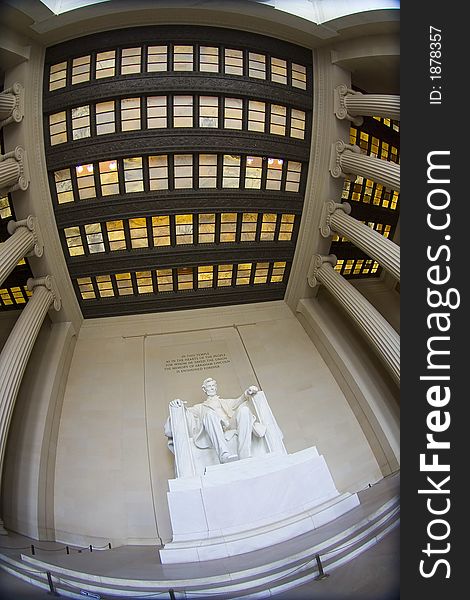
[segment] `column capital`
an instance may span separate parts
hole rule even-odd
[[[337,257],[333,254],[327,255],[314,254],[311,259],[308,271],[307,279],[310,287],[314,288],[320,283],[317,278],[317,271],[321,268],[323,264],[328,263],[334,268],[337,262]]]
[[[39,258],[43,256],[44,246],[43,239],[37,218],[31,215],[29,215],[26,219],[17,221],[12,220],[8,222],[7,229],[9,234],[13,235],[18,228],[25,227],[33,234],[34,240],[34,247],[32,251],[25,256],[35,256]]]
[[[345,178],[351,175],[346,173],[343,172],[340,161],[341,154],[347,150],[357,154],[362,153],[358,145],[352,145],[348,144],[342,140],[338,140],[332,144],[330,155],[330,163],[329,168],[331,175],[335,178],[341,177]],[[355,180],[356,175],[352,175]]]
[[[55,310],[59,311],[61,307],[61,297],[56,284],[54,276],[47,275],[47,276],[36,278],[29,278],[27,281],[27,285],[28,289],[34,293],[34,288],[40,286],[44,287],[51,292],[53,300],[53,305]]]
[[[320,224],[319,226],[322,237],[329,237],[332,233],[330,219],[331,221],[331,215],[335,213],[337,210],[341,210],[349,215],[352,209],[350,203],[339,203],[332,201],[328,201],[323,204],[320,220]]]
[[[14,159],[18,163],[20,171],[18,182],[8,189],[2,190],[6,193],[18,190],[26,190],[29,185],[29,169],[26,150],[24,150],[21,146],[17,146],[14,150],[3,155],[0,155],[0,163],[10,158]]]
[[[0,94],[11,94],[14,98],[14,104],[11,115],[6,119],[0,122],[0,128],[5,126],[12,122],[21,122],[24,116],[24,88],[19,82],[15,82],[10,88],[3,90]]]
[[[354,116],[349,114],[346,105],[345,101],[345,97],[349,95],[362,95],[361,92],[358,92],[349,88],[346,85],[342,84],[335,88],[334,93],[334,111],[337,118],[341,120],[346,119],[350,120],[352,122],[357,126],[361,126],[363,123],[363,116]]]

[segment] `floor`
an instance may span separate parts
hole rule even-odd
[[[280,593],[272,597],[281,600],[393,600],[399,597],[399,529],[395,528],[377,544],[350,562],[334,570],[325,579],[310,582],[284,594]],[[196,578],[209,574],[201,572],[201,565],[195,563],[184,565],[161,565],[156,547],[133,547],[125,546],[108,551],[80,552],[71,548],[71,554],[66,556],[62,544],[39,542],[11,533],[7,538],[9,546],[28,548],[28,543],[36,543],[36,557],[58,565],[66,566],[74,570],[103,575],[153,580],[179,578],[184,572],[185,578]],[[0,570],[0,600],[52,598],[48,592],[32,586]],[[353,510],[370,514],[375,505],[379,505],[399,491],[399,477],[392,476],[360,494],[361,506]],[[237,571],[260,562],[265,564],[266,558],[260,552],[237,556]],[[348,524],[348,519],[357,518],[351,512],[324,527],[323,536],[327,539],[335,533],[334,529]],[[299,542],[300,536],[294,541],[285,542],[281,547],[272,547],[263,551],[269,553],[272,560],[285,553],[289,554],[289,544]],[[229,566],[224,558],[211,562],[211,574],[226,572]],[[18,556],[18,551],[0,550],[5,553]],[[49,552],[39,551],[38,547],[48,548]],[[1,538],[0,546],[7,545]],[[22,550],[26,554],[31,554],[30,550]],[[158,594],[161,599],[169,596]]]
[[[396,600],[400,597],[397,580],[399,573],[399,530],[395,529],[381,541],[372,548],[358,557],[353,561],[335,570],[326,578],[320,581],[314,581],[290,591],[284,595],[280,594],[273,597],[283,600]],[[47,592],[34,587],[0,570],[0,599],[5,600],[51,600],[51,595]]]

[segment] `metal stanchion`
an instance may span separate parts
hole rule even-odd
[[[35,548],[33,544],[31,544],[31,553],[34,557],[35,553]]]
[[[323,567],[321,562],[320,555],[318,554],[316,555],[315,556],[316,560],[319,574],[315,577],[315,580],[320,580],[325,578],[329,576],[329,574],[324,573]]]
[[[175,600],[175,594],[173,589],[169,589],[169,595],[171,600]]]
[[[50,592],[49,592],[51,595],[58,596],[58,593],[55,591],[52,579],[52,576],[50,572],[48,570],[46,573],[48,581]]]

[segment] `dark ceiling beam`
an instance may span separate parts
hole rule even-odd
[[[81,309],[85,318],[92,318],[110,316],[179,310],[241,304],[266,301],[283,300],[285,292],[285,284],[242,286],[235,288],[225,288],[198,290],[189,290],[175,293],[167,292],[160,294],[148,294],[131,297],[127,296],[115,298],[105,298],[98,300],[81,301]]]
[[[263,212],[288,213],[298,215],[302,214],[303,199],[298,193],[286,192],[277,192],[257,190],[253,192],[246,190],[209,189],[205,190],[192,190],[150,193],[146,194],[130,194],[122,196],[115,196],[70,203],[56,207],[56,221],[59,228],[113,220],[140,217],[189,213],[252,212]]]
[[[310,145],[288,138],[240,131],[199,129],[195,128],[188,129],[176,128],[178,129],[140,130],[132,134],[124,133],[86,138],[61,146],[55,146],[47,150],[47,170],[56,170],[79,164],[103,161],[124,157],[165,154],[171,149],[171,153],[217,153],[271,157],[297,161],[308,161]]]
[[[263,53],[268,53],[280,58],[288,58],[306,65],[312,65],[312,50],[275,38],[250,32],[210,26],[178,25],[153,25],[123,29],[121,28],[80,37],[49,47],[46,52],[46,64],[52,64],[65,59],[95,51],[97,48],[101,50],[113,49],[117,47],[134,47],[147,43],[152,45],[170,43],[183,44],[224,45],[230,48],[246,48]]]
[[[265,81],[255,81],[251,78],[217,73],[176,72],[152,73],[118,76],[88,83],[84,86],[74,85],[49,93],[45,93],[43,108],[44,113],[48,114],[69,108],[110,100],[135,97],[173,94],[198,95],[211,95],[243,98],[260,100],[273,103],[286,104],[295,108],[308,111],[312,109],[312,97],[311,93],[284,85]]]
[[[186,246],[172,246],[105,253],[99,253],[83,256],[68,258],[68,264],[69,272],[72,278],[114,273],[143,271],[159,268],[180,267],[204,265],[245,263],[249,262],[286,261],[292,260],[295,246],[290,242],[264,242],[239,244],[234,243],[216,244],[205,244]]]

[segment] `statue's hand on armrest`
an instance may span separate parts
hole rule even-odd
[[[253,431],[255,435],[259,438],[261,438],[265,436],[267,429],[266,425],[257,421],[253,423]]]
[[[252,396],[258,393],[259,389],[255,386],[250,386],[245,392],[246,395]]]
[[[184,402],[182,400],[178,399],[175,399],[171,401],[170,400],[169,407],[177,408],[180,408],[184,406]]]

